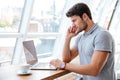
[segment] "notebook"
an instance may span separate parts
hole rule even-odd
[[[40,70],[38,69],[45,70],[55,70],[57,69],[53,66],[48,63],[50,62],[43,62],[45,61],[41,62],[38,62],[37,54],[36,51],[35,47],[34,42],[33,40],[29,40],[27,41],[23,41],[23,46],[26,60],[27,64],[30,64],[31,65],[31,69],[35,69],[38,70],[36,69]]]

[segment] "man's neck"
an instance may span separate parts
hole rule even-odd
[[[92,28],[95,23],[91,20],[90,20],[88,21],[87,22],[87,27],[85,31],[86,32],[87,32]]]

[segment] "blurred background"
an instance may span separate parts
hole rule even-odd
[[[115,54],[115,69],[116,71],[120,69],[120,42],[120,34],[119,36],[120,28],[120,1],[118,0],[69,0],[0,0],[0,66],[5,66],[13,64],[18,64],[24,62],[25,62],[25,57],[23,49],[22,41],[27,40],[34,40],[34,42],[37,53],[38,58],[47,58],[52,56],[56,57],[60,57],[61,55],[62,50],[64,42],[64,38],[66,34],[66,29],[71,25],[70,21],[65,15],[65,14],[70,7],[76,3],[81,2],[87,3],[91,10],[93,18],[93,20],[97,23],[102,27],[109,30],[109,31],[113,36],[115,40],[115,45],[116,49]]]

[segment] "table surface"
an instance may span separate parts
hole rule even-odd
[[[11,66],[0,67],[0,80],[52,80],[56,78],[66,74],[70,72],[66,70],[31,70],[31,74],[29,75],[19,75],[17,74],[18,68],[20,66],[14,65],[9,65]]]

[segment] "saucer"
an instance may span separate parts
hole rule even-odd
[[[30,75],[31,73],[31,71],[25,72],[21,71],[18,71],[17,74],[22,76],[26,75]]]

